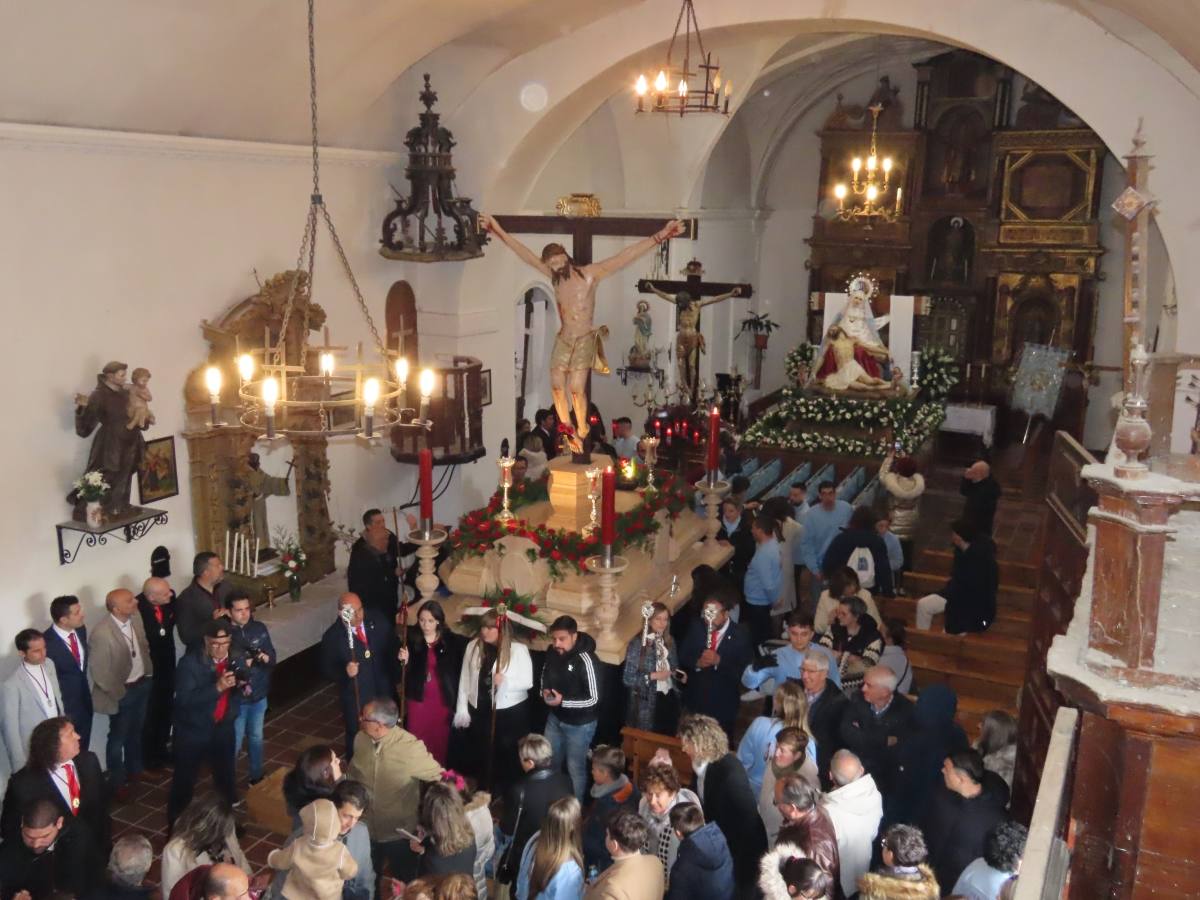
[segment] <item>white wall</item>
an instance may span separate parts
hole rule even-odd
[[[152,548],[161,543],[172,552],[173,585],[186,586],[194,552],[181,386],[186,371],[205,361],[199,323],[255,291],[254,269],[263,278],[294,265],[310,188],[305,148],[0,125],[0,188],[10,209],[0,225],[0,262],[6,275],[7,358],[18,388],[8,407],[11,437],[0,449],[0,469],[7,474],[7,514],[0,523],[0,566],[6,574],[5,613],[0,619],[0,646],[8,647],[15,632],[29,625],[46,627],[48,600],[62,593],[79,594],[94,621],[107,591],[118,586],[139,590]],[[73,435],[72,394],[90,391],[99,368],[111,358],[151,369],[156,423],[147,438],[175,434],[182,493],[155,505],[167,509],[171,520],[131,546],[111,539],[106,547],[83,548],[76,563],[58,566],[54,524],[71,516],[64,495],[85,464],[90,442]],[[383,298],[393,280],[416,277],[415,267],[384,260],[376,254],[378,224],[390,203],[385,177],[391,155],[339,151],[324,156],[322,188],[377,324],[383,328]],[[367,504],[386,506],[409,500],[414,472],[394,462],[384,447],[368,451],[351,444],[331,450],[332,519],[353,525]],[[326,311],[337,344],[369,339],[324,233],[320,237],[315,296]],[[438,519],[453,519],[464,500],[453,487],[437,506]],[[285,447],[266,459],[267,469],[278,473],[291,452]],[[274,501],[271,512],[287,510],[293,501]],[[417,288],[421,307],[436,303]],[[438,348],[436,338],[422,344],[430,353]]]

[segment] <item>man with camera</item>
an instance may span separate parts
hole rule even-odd
[[[188,651],[178,663],[175,683],[174,734],[175,762],[167,809],[168,829],[191,800],[201,767],[207,762],[211,770],[214,786],[225,801],[232,805],[236,798],[235,766],[233,738],[240,697],[235,689],[237,677],[230,655],[233,628],[225,618],[217,618],[208,622],[203,631],[202,644]]]
[[[263,779],[263,726],[272,671],[277,660],[276,653],[267,626],[253,618],[251,600],[244,590],[236,590],[224,603],[229,612],[232,632],[230,655],[236,678],[236,690],[241,694],[238,715],[234,722],[234,758],[240,751],[244,734],[248,740],[249,784],[253,785]]]

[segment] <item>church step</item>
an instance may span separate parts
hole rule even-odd
[[[1036,588],[1038,580],[1039,567],[1027,563],[999,560],[1000,583],[1006,587]],[[953,553],[949,551],[926,549],[920,555],[918,561],[920,571],[948,577],[953,563]]]
[[[1020,688],[1024,680],[1024,657],[1014,660],[1009,664],[998,664],[992,661],[963,659],[909,647],[908,656],[916,674],[918,687],[937,682],[947,683],[961,696],[969,696],[988,699],[1006,707],[1015,703]]]
[[[1028,611],[999,607],[998,618],[988,630],[988,634],[1018,638],[1024,640],[1028,639],[1031,620],[1031,615]],[[909,627],[910,631],[915,628],[917,596],[888,598],[876,597],[882,615],[901,618]],[[932,631],[944,631],[944,614],[934,616]]]
[[[1032,588],[1006,585],[1002,580],[998,593],[997,604],[999,609],[1032,612],[1035,602],[1036,590]],[[930,593],[936,593],[944,587],[948,576],[944,574],[935,574],[923,571],[904,572],[904,586],[910,596],[918,598]]]
[[[907,636],[908,649],[921,651],[956,660],[965,660],[973,663],[1004,665],[1015,664],[1019,671],[1023,671],[1028,645],[1027,638],[1007,636],[991,633],[960,635],[948,635],[943,632],[909,629]]]

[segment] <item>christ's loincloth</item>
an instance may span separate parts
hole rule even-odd
[[[604,353],[603,340],[609,334],[606,325],[601,327],[576,338],[564,337],[561,333],[556,337],[551,356],[550,365],[551,370],[564,370],[568,372],[584,371],[590,369],[605,375],[611,372]]]

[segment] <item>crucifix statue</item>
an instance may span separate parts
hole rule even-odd
[[[555,340],[550,363],[551,389],[561,428],[565,429],[566,441],[573,453],[581,453],[587,430],[587,378],[593,369],[605,375],[609,372],[601,339],[608,333],[605,327],[596,328],[594,324],[595,293],[598,282],[620,270],[665,241],[684,234],[687,229],[684,221],[672,220],[658,228],[649,236],[605,260],[593,264],[590,260],[590,238],[594,231],[587,231],[587,263],[573,258],[560,243],[547,244],[539,256],[510,234],[496,217],[481,214],[480,222],[525,262],[551,281],[561,324]],[[570,426],[572,408],[575,414],[575,431]],[[578,221],[591,223],[604,220],[584,219]]]
[[[684,281],[671,281],[642,279],[637,282],[637,290],[642,293],[649,293],[675,305],[677,311],[676,322],[675,356],[677,385],[685,404],[690,404],[698,400],[699,382],[699,357],[705,350],[704,338],[700,331],[700,312],[703,307],[735,297],[751,297],[753,290],[750,284],[707,283],[703,281],[704,270],[700,260],[692,259],[680,273],[686,276]]]

